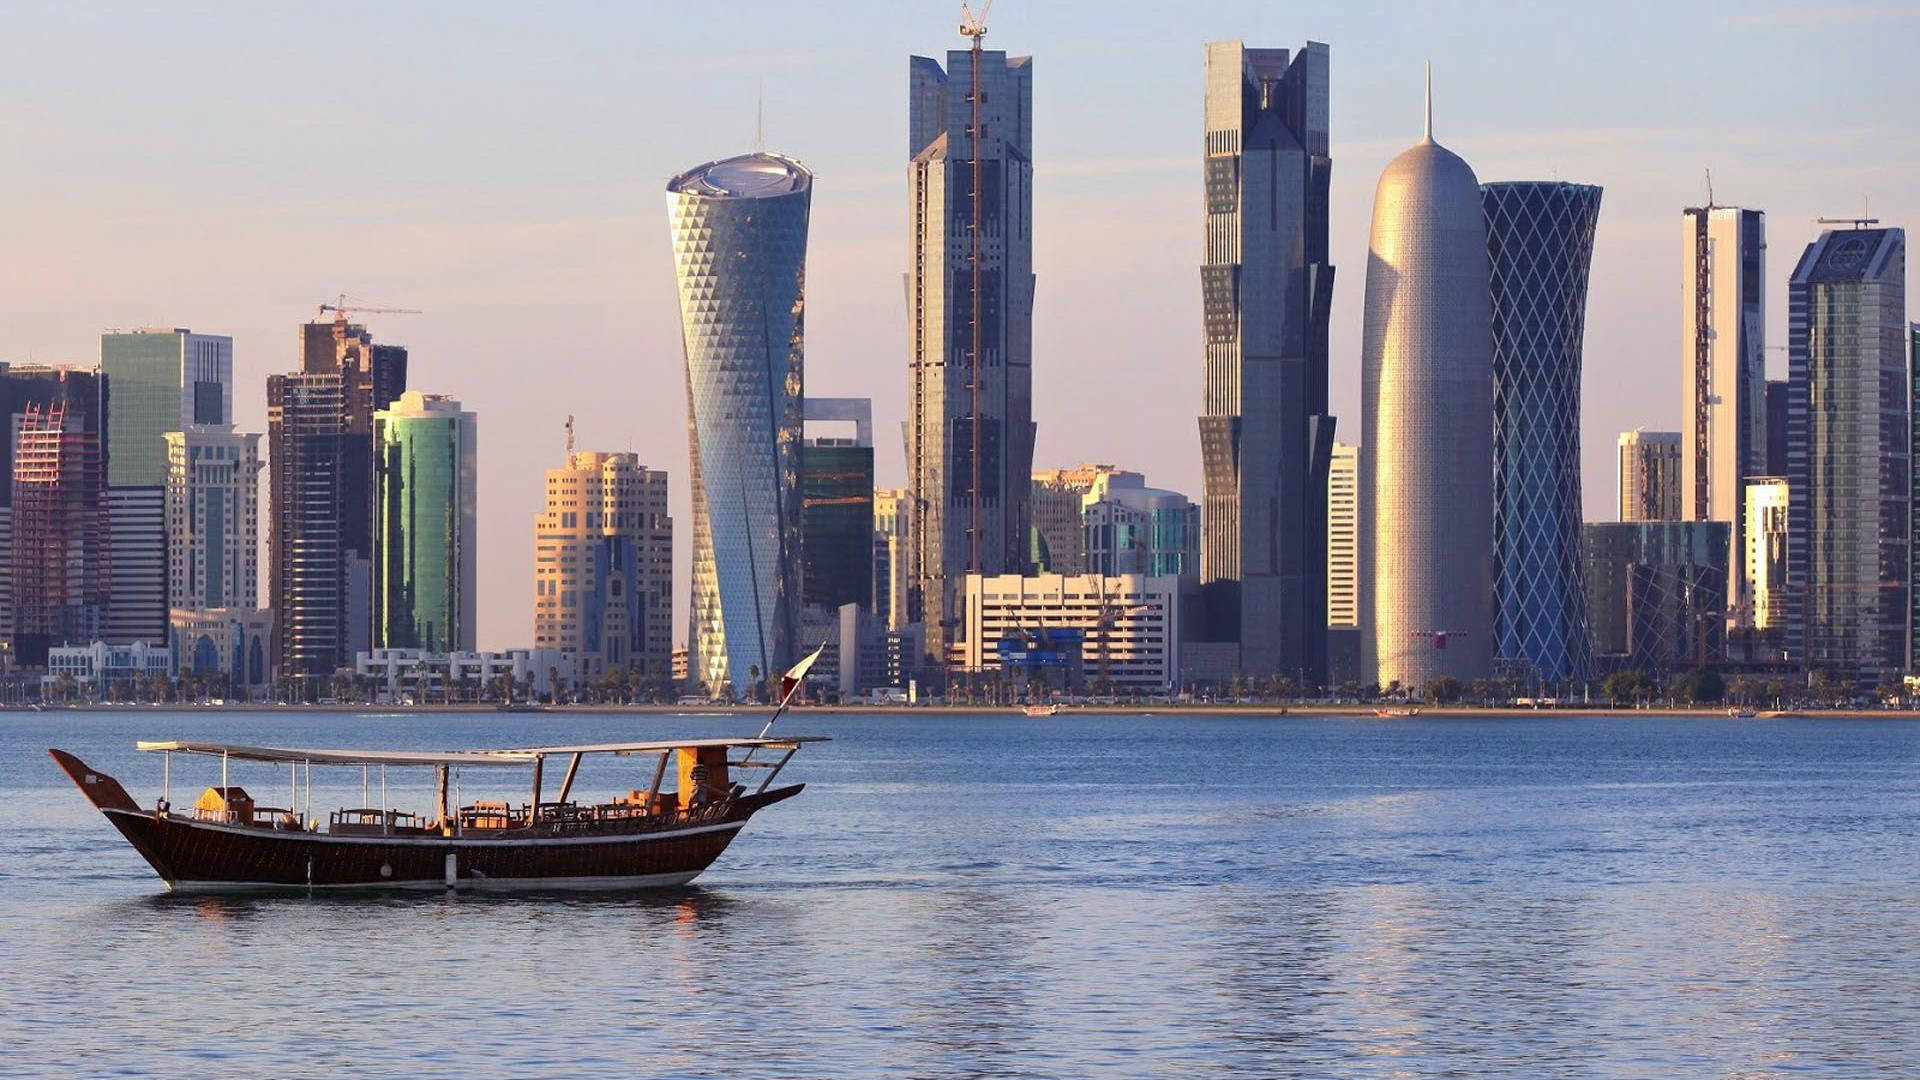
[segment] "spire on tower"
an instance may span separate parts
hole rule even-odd
[[[1431,69],[1430,60],[1426,65],[1425,90],[1425,110],[1423,142],[1433,143],[1433,115]]]

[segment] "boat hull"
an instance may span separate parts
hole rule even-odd
[[[632,832],[570,836],[348,836],[215,823],[138,808],[113,779],[88,769],[77,759],[55,753],[65,770],[162,879],[175,891],[237,891],[295,889],[627,890],[674,887],[691,881],[721,855],[755,811],[799,793],[802,784],[729,800],[697,822],[667,823]]]

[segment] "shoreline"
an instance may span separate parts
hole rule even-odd
[[[1416,716],[1377,716],[1374,706],[1297,704],[1283,705],[1162,703],[1156,704],[1060,705],[1058,717],[1168,715],[1382,719],[1397,720],[1434,718],[1603,717],[1643,715],[1730,718],[1729,707],[1649,707],[1568,706],[1554,708],[1451,706],[1420,706]],[[459,703],[401,706],[396,705],[237,703],[208,704],[80,703],[0,706],[0,713],[121,712],[190,712],[404,714],[464,713],[509,716],[585,714],[677,715],[685,716],[766,715],[772,705],[573,704],[502,708],[490,703]],[[890,715],[897,716],[1022,715],[1020,706],[835,704],[790,706],[786,715]],[[1902,709],[1810,709],[1758,710],[1753,720],[1830,718],[1839,719],[1920,719],[1920,708]]]

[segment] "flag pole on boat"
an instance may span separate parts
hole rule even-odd
[[[793,696],[802,684],[807,673],[821,655],[825,647],[824,643],[792,667],[781,678],[781,699],[775,712],[766,723],[758,737],[765,738],[774,724],[786,710]]]

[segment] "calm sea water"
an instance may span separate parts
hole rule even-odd
[[[1491,1076],[1920,1076],[1920,722],[1701,718],[1337,719],[1332,718],[793,716],[782,731],[833,735],[790,766],[808,792],[761,815],[694,888],[629,897],[173,897],[44,757],[48,745],[73,750],[149,803],[159,793],[159,760],[130,750],[135,737],[426,748],[742,733],[753,718],[544,715],[0,714],[1,1073],[190,1075]],[[639,765],[583,768],[583,796],[645,785]],[[358,770],[316,774],[315,807],[360,801]],[[285,799],[287,771],[236,765],[234,777],[267,803]],[[218,774],[218,763],[175,761],[174,798],[182,804]],[[429,779],[394,775],[394,802],[427,807]]]

